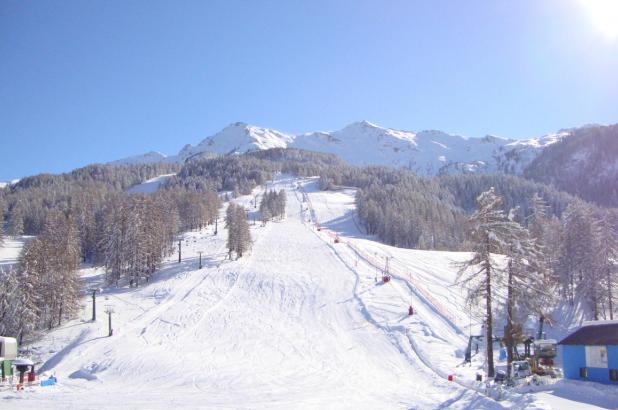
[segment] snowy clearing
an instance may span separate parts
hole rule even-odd
[[[126,190],[131,193],[152,193],[158,190],[161,184],[165,183],[165,181],[176,174],[166,174],[157,176],[137,185],[135,185]]]
[[[33,237],[27,236],[17,236],[15,237],[4,237],[3,242],[0,246],[0,269],[4,268],[8,268],[12,265],[17,264],[20,253],[26,241]]]

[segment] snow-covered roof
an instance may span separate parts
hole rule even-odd
[[[566,345],[618,345],[618,320],[613,320],[611,321],[602,321],[586,322],[578,329],[563,339],[559,344]]]

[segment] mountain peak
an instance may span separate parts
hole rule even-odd
[[[385,129],[375,124],[365,120],[360,120],[362,121],[357,121],[350,124],[344,127],[341,131],[346,130],[352,130],[381,129]]]
[[[467,172],[493,172],[498,170],[510,173],[521,173],[524,168],[544,147],[562,139],[568,132],[562,132],[528,140],[515,140],[487,134],[484,138],[470,138],[437,130],[427,130],[415,132],[383,127],[364,119],[351,123],[339,130],[331,132],[314,132],[297,135],[288,134],[272,129],[240,122],[231,123],[218,132],[204,139],[198,145],[186,145],[177,156],[166,157],[162,154],[153,151],[138,157],[125,159],[117,162],[134,163],[185,161],[190,158],[202,158],[206,155],[217,155],[240,154],[248,152],[276,148],[294,148],[335,154],[352,165],[381,165],[407,168],[423,174],[434,174],[444,169],[452,169],[454,173],[463,168]]]
[[[114,161],[110,162],[110,164],[117,165],[127,165],[144,164],[164,162],[169,159],[167,156],[159,152],[155,151],[150,151],[145,154],[127,157]]]
[[[200,153],[207,152],[226,155],[226,154],[243,153],[251,151],[262,150],[273,148],[286,148],[294,139],[294,137],[272,129],[252,125],[242,122],[236,122],[227,126],[217,133],[203,140],[196,147],[190,146],[183,148],[179,156],[185,159]]]
[[[228,125],[228,126],[223,129],[226,130],[224,129],[236,128],[247,128],[251,127],[250,125],[244,122],[235,122]]]

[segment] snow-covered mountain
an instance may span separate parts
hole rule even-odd
[[[173,162],[177,160],[175,156],[170,157],[166,155],[155,151],[151,151],[141,155],[132,156],[113,161],[108,164],[115,165],[127,165],[146,164],[162,162]]]
[[[461,170],[470,171],[481,169],[488,171],[496,169],[492,157],[502,145],[514,141],[497,137],[469,138],[433,130],[417,132],[398,130],[380,127],[365,120],[351,124],[340,131],[329,133],[322,132],[299,135],[294,141],[292,147],[336,154],[349,163],[357,165],[383,165],[408,168],[422,174],[435,174],[454,165],[464,165]]]
[[[559,189],[604,206],[618,207],[618,124],[608,126],[589,126],[569,131],[569,136],[543,150],[526,168],[523,173],[524,177],[543,183],[552,185]]]
[[[293,142],[294,136],[290,135],[274,130],[238,122],[228,126],[216,134],[201,141],[197,146],[187,145],[179,152],[178,158],[183,161],[196,155],[206,152],[224,155],[235,154],[240,154],[252,151],[269,149],[274,148],[286,148]]]
[[[564,138],[571,134],[572,130],[562,130],[555,133],[549,134],[541,137],[522,140],[516,140],[505,145],[500,148],[498,156],[496,158],[498,171],[506,173],[521,175],[526,167],[548,146],[560,141]]]
[[[13,180],[6,182],[8,181],[1,181],[0,184],[0,189],[16,184],[21,180],[19,179],[13,179]]]
[[[216,134],[205,139],[194,146],[189,144],[183,147],[177,155],[168,157],[162,154],[154,152],[113,162],[116,163],[148,163],[162,161],[183,161],[200,156],[240,154],[252,151],[288,147],[336,154],[349,163],[356,165],[382,165],[407,168],[422,174],[433,175],[442,172],[493,172],[498,171],[521,174],[523,170],[545,147],[554,143],[569,134],[568,130],[529,140],[516,140],[489,135],[482,138],[469,138],[434,130],[415,132],[381,127],[366,121],[354,122],[339,131],[313,132],[297,135],[288,134],[272,129],[260,127],[238,122],[228,126]]]

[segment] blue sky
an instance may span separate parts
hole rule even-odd
[[[41,1],[3,0],[0,4],[0,181],[42,172],[62,172],[94,162],[103,162],[151,150],[174,154],[186,143],[196,143],[232,122],[241,121],[294,133],[337,129],[362,118],[384,126],[409,130],[438,129],[477,138],[489,133],[516,138],[530,137],[585,123],[618,123],[618,39],[606,36],[582,6],[581,0],[356,1]]]

